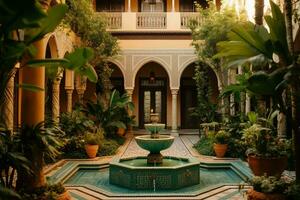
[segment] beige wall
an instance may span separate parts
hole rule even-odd
[[[121,49],[141,49],[139,48],[146,49],[163,49],[167,48],[182,49],[190,49],[192,48],[191,44],[192,40],[170,40],[166,39],[154,40],[148,39],[150,40],[119,40],[119,45]]]

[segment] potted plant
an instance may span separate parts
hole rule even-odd
[[[290,143],[288,140],[276,138],[272,133],[272,129],[264,127],[258,124],[253,124],[253,125],[243,130],[243,134],[242,138],[247,146],[249,147],[246,152],[248,159],[249,166],[254,174],[257,176],[261,176],[265,174],[268,176],[275,176],[280,177],[282,173],[287,166],[287,154],[290,147]]]
[[[221,130],[217,132],[214,137],[214,146],[213,146],[216,156],[216,157],[220,158],[224,157],[224,156],[226,152],[228,147],[228,143],[230,136],[231,135],[224,130]]]
[[[70,200],[71,198],[70,194],[68,192],[65,188],[61,183],[59,183],[57,184],[48,186],[48,190],[50,193],[54,193],[55,194],[56,200]]]
[[[247,199],[250,200],[283,200],[287,199],[287,195],[289,186],[290,184],[283,180],[273,176],[254,176],[251,181],[250,179],[250,183],[253,187],[254,188],[248,191],[247,192]]]
[[[99,133],[95,133],[87,132],[84,137],[85,147],[86,152],[89,158],[95,158],[97,154],[99,149],[99,145],[101,141],[101,137]]]

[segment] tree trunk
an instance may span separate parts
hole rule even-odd
[[[263,25],[263,21],[264,9],[264,0],[255,0],[255,24],[259,25]]]

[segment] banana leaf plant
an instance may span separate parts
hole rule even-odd
[[[134,107],[133,103],[129,100],[129,98],[127,94],[120,95],[120,93],[116,90],[115,90],[111,93],[108,106],[105,108],[101,101],[97,100],[97,102],[96,103],[90,102],[88,102],[86,106],[85,111],[87,115],[92,117],[95,123],[99,128],[103,128],[106,134],[110,134],[114,133],[116,128],[122,128],[126,129],[126,125],[122,119],[122,113],[124,109],[128,109],[132,111]]]
[[[251,92],[256,95],[271,96],[275,102],[283,112],[285,110],[282,97],[282,93],[287,86],[287,75],[290,70],[291,69],[287,67],[292,64],[293,60],[292,56],[289,51],[286,34],[285,18],[278,5],[270,1],[272,15],[265,16],[265,20],[269,29],[268,29],[263,26],[258,26],[249,21],[245,24],[237,24],[228,35],[229,40],[218,43],[218,53],[214,56],[217,58],[223,58],[228,67],[232,67],[243,66],[251,64],[256,72],[251,75],[243,85],[246,90]]]
[[[54,31],[64,17],[68,9],[66,5],[62,4],[58,4],[52,7],[46,12],[43,10],[41,5],[38,0],[3,0],[0,4],[0,103],[0,108],[3,101],[5,88],[10,78],[16,71],[15,66],[17,63],[21,63],[21,68],[25,66],[37,67],[44,66],[51,68],[51,75],[56,74],[59,68],[67,68],[87,77],[93,82],[97,82],[97,75],[92,66],[88,63],[93,57],[93,51],[88,48],[75,49],[75,51],[67,55],[62,59],[51,59],[35,60],[34,57],[38,51],[33,44],[42,39],[46,35]],[[20,87],[35,90],[39,90],[41,89],[34,86],[25,84]],[[28,62],[24,62],[25,59]]]

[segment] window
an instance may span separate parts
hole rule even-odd
[[[164,12],[165,10],[165,4],[163,0],[142,0],[141,3],[141,12]]]
[[[180,0],[180,12],[195,12],[196,10],[195,2],[196,2],[202,6],[204,8],[208,6],[208,5],[206,0]]]
[[[96,11],[99,12],[123,12],[125,11],[124,6],[125,8],[124,4],[125,4],[124,0],[96,0]]]

